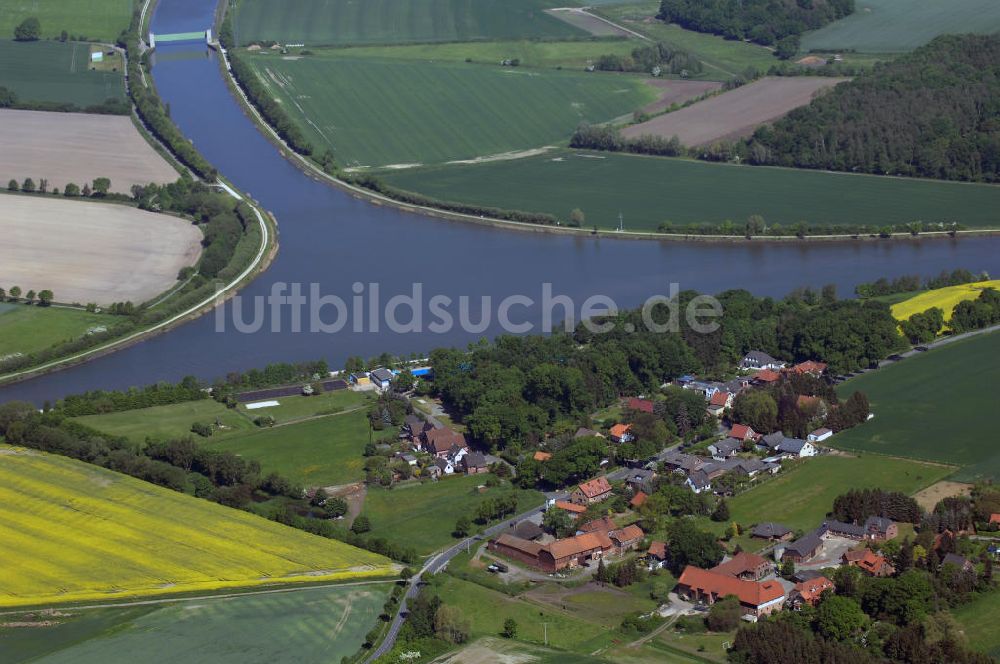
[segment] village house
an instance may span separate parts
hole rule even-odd
[[[822,594],[827,591],[835,592],[835,584],[824,576],[817,576],[817,577],[797,583],[794,587],[790,594],[790,600],[793,608],[798,609],[805,605],[816,606],[818,603]]]
[[[667,560],[667,546],[665,542],[661,541],[652,541],[647,552],[647,560],[651,563],[661,567]]]
[[[728,435],[731,438],[743,441],[758,441],[761,439],[761,435],[755,431],[750,426],[742,424],[734,424],[731,429]]]
[[[604,532],[592,532],[554,541],[544,545],[505,532],[488,543],[488,549],[519,561],[548,573],[554,573],[564,569],[572,569],[601,559],[605,553],[613,549],[615,545]]]
[[[416,414],[410,413],[405,418],[401,433],[401,437],[409,438],[417,449],[422,448],[422,442],[423,434],[433,429],[433,425],[417,416]]]
[[[819,428],[808,434],[807,441],[812,442],[822,442],[832,437],[834,432],[831,429],[823,427],[825,428]]]
[[[462,462],[467,475],[485,473],[489,471],[486,457],[480,452],[474,451],[464,455]]]
[[[712,455],[714,459],[721,461],[731,458],[737,453],[742,450],[743,442],[735,438],[727,438],[723,440],[709,445],[707,449]]]
[[[820,527],[821,531],[839,536],[857,540],[864,540],[881,541],[895,538],[898,534],[898,525],[888,518],[872,516],[867,519],[863,525],[850,524],[834,520],[823,522]]]
[[[781,378],[781,374],[776,371],[768,369],[764,369],[753,375],[752,382],[757,385],[766,386],[778,382]]]
[[[740,363],[741,368],[749,370],[759,370],[763,369],[776,370],[783,368],[785,364],[777,359],[762,351],[752,350],[746,354]]]
[[[641,491],[636,492],[629,502],[630,507],[633,509],[637,509],[643,505],[648,498],[648,494],[640,490]]]
[[[689,473],[685,484],[695,493],[699,493],[711,490],[711,480],[706,472],[702,468]]]
[[[762,522],[753,527],[751,534],[752,538],[765,539],[772,541],[788,541],[793,535],[793,531],[782,524],[771,522]]]
[[[654,488],[654,481],[656,474],[654,471],[643,468],[630,470],[625,482],[634,493],[641,492],[652,493]]]
[[[468,448],[464,435],[448,427],[442,427],[440,428],[433,428],[427,431],[422,434],[422,442],[424,450],[433,455],[439,458],[444,458],[456,453],[456,449],[460,450]]]
[[[645,399],[633,397],[626,402],[626,409],[648,413],[654,413],[654,404],[652,401]]]
[[[612,496],[612,487],[606,478],[602,476],[580,484],[570,495],[570,502],[580,505],[586,505],[598,503]]]
[[[613,543],[615,552],[620,555],[628,551],[635,550],[640,544],[645,534],[643,530],[635,524],[631,524],[622,528],[615,529],[608,532],[608,536]]]
[[[596,437],[605,438],[604,434],[589,428],[581,427],[577,429],[574,435],[574,439],[577,439],[587,437]]]
[[[683,571],[679,579],[677,589],[678,594],[690,600],[712,604],[719,599],[731,595],[736,596],[745,615],[755,619],[781,610],[785,600],[785,595],[782,585],[776,580],[762,581],[747,581],[724,574],[688,565]]]
[[[970,572],[974,571],[974,564],[966,558],[960,555],[952,553],[947,553],[943,558],[941,562],[941,567],[948,564],[953,565],[960,570],[964,572]]]
[[[894,567],[883,557],[866,548],[860,551],[849,551],[843,554],[842,559],[843,564],[855,566],[871,576],[878,577],[885,577],[893,575],[895,571]]]
[[[810,442],[799,439],[788,438],[780,431],[765,435],[760,442],[779,456],[797,458],[815,456],[816,452],[816,448]]]
[[[735,395],[729,391],[723,390],[718,390],[710,397],[707,409],[708,413],[718,418],[721,418],[725,410],[732,407],[733,400]]]
[[[822,548],[823,542],[820,534],[814,531],[807,534],[795,541],[778,548],[781,552],[779,557],[783,561],[787,559],[799,564],[816,556]]]
[[[369,373],[369,377],[371,384],[381,391],[387,390],[391,385],[394,375],[391,371],[385,368],[378,368]]]
[[[634,436],[631,432],[632,425],[619,423],[614,425],[610,428],[609,436],[613,443],[622,443],[634,441]]]
[[[533,459],[538,462],[546,462],[552,458],[552,454],[548,452],[540,451],[536,451],[533,456]]]
[[[826,371],[828,364],[811,360],[808,360],[795,365],[791,369],[791,371],[798,374],[809,374],[819,378]]]
[[[715,573],[728,575],[740,579],[752,581],[758,581],[771,574],[774,567],[772,563],[763,557],[747,552],[740,552],[710,570]]]
[[[553,504],[554,508],[563,510],[569,513],[574,518],[585,512],[587,508],[583,505],[579,505],[574,503],[563,500],[556,500]]]

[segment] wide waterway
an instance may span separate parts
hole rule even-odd
[[[859,282],[905,274],[930,274],[957,267],[1000,272],[1000,237],[845,243],[735,244],[626,240],[521,232],[425,217],[363,202],[340,190],[311,179],[289,163],[244,114],[225,84],[214,53],[197,44],[159,45],[153,72],[156,85],[178,126],[222,173],[278,217],[281,249],[269,270],[243,291],[244,298],[268,295],[276,282],[319,285],[320,292],[352,303],[352,285],[378,283],[382,304],[395,294],[411,294],[414,282],[421,282],[425,301],[434,295],[473,297],[472,320],[479,320],[480,296],[492,295],[494,312],[500,299],[518,293],[540,301],[543,283],[551,283],[553,293],[571,296],[578,307],[593,294],[607,295],[622,307],[637,306],[653,294],[668,294],[671,283],[707,293],[743,287],[758,295],[783,296],[795,287],[835,283],[844,296]],[[483,332],[393,333],[383,322],[377,330],[352,331],[353,322],[338,334],[293,332],[286,307],[280,328],[244,334],[234,329],[231,303],[227,305],[225,332],[217,331],[217,315],[209,315],[129,348],[76,367],[0,389],[0,400],[25,399],[39,402],[90,389],[119,388],[194,375],[208,379],[271,362],[327,358],[335,367],[350,355],[372,356],[385,351],[404,355],[446,345],[460,345],[500,332],[496,320]],[[153,19],[153,31],[163,34],[203,29],[211,24],[215,0],[160,0]],[[512,309],[513,320],[539,322],[541,306]],[[253,306],[244,302],[245,319],[252,319]],[[664,218],[669,217],[669,201],[664,202]],[[324,320],[336,317],[328,307]]]

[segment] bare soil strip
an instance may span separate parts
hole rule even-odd
[[[948,497],[959,496],[968,496],[972,488],[972,484],[942,480],[916,493],[913,497],[922,508],[928,511],[932,511],[936,504],[941,500]]]
[[[659,96],[657,100],[641,108],[641,112],[649,114],[658,113],[665,110],[675,103],[680,104],[699,97],[707,93],[716,91],[722,87],[722,83],[713,81],[672,80],[666,79],[651,79],[645,82],[659,91]]]
[[[679,110],[624,129],[623,136],[630,137],[650,134],[666,137],[677,136],[684,145],[699,146],[722,140],[732,140],[748,136],[760,125],[776,120],[798,107],[809,103],[816,94],[848,79],[828,77],[766,77],[758,81],[710,98]]]
[[[14,179],[21,183],[30,176],[37,184],[41,178],[47,179],[50,189],[57,187],[62,191],[70,181],[81,187],[99,177],[110,178],[112,192],[129,193],[133,184],[168,183],[177,180],[180,175],[141,136],[129,117],[119,116],[15,110],[0,110],[0,180],[5,186],[8,180]]]
[[[121,301],[144,302],[175,285],[180,268],[195,264],[200,256],[202,232],[189,221],[172,216],[143,211],[123,205],[67,200],[50,197],[0,194],[0,224],[5,240],[0,245],[0,282],[6,286],[19,285],[24,291],[50,289],[58,302],[108,304]]]

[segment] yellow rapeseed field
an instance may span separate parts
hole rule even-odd
[[[72,459],[0,445],[0,607],[47,605],[62,602],[92,601],[259,586],[268,584],[314,582],[395,575],[396,568],[388,559],[364,550],[287,527],[250,514],[176,492]]]
[[[902,302],[896,304],[891,307],[892,315],[899,321],[905,320],[915,314],[920,313],[934,307],[943,309],[945,321],[950,320],[954,308],[960,301],[976,299],[984,288],[994,288],[1000,291],[1000,280],[992,280],[960,285],[927,291]]]

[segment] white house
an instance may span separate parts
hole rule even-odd
[[[822,442],[833,436],[832,430],[825,428],[820,428],[808,434],[807,441],[812,442]]]
[[[811,442],[795,439],[786,438],[776,446],[775,450],[783,455],[794,457],[810,457],[816,455],[816,450]]]

